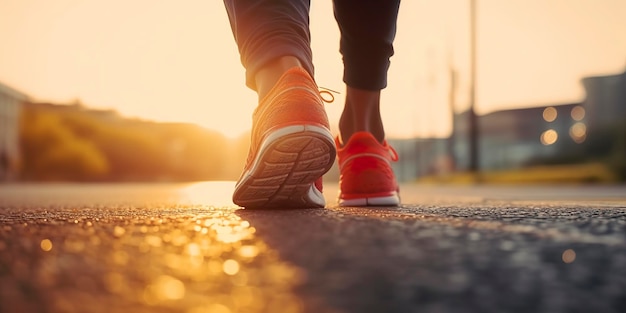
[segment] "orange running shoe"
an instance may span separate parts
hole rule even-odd
[[[322,194],[322,175],[330,169],[335,160],[336,152],[326,113],[316,84],[310,75],[303,68],[295,67],[287,71],[265,97],[260,102],[254,113],[250,149],[244,170],[235,187],[233,202],[240,206],[248,208],[302,208],[325,207],[325,200]]]
[[[351,136],[346,145],[342,145],[337,137],[335,138],[340,172],[340,179],[339,184],[340,190],[338,202],[340,206],[396,206],[400,204],[399,193],[399,187],[390,163],[399,159],[395,150],[385,141],[381,144],[370,132],[357,132]]]

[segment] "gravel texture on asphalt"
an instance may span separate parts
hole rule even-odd
[[[500,200],[419,202],[403,204],[400,208],[336,208],[297,210],[243,210],[232,205],[210,204],[218,196],[205,188],[220,189],[210,185],[192,191],[211,195],[207,198],[182,197],[175,187],[165,186],[97,186],[23,187],[0,188],[0,312],[311,312],[626,312],[626,206],[620,202],[570,203],[543,201],[512,201]]]

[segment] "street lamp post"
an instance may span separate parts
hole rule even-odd
[[[468,112],[469,144],[469,171],[476,174],[479,170],[478,129],[478,120],[475,112],[476,92],[476,0],[470,0],[470,90],[469,101],[470,103]]]

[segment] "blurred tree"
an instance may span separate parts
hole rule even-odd
[[[66,128],[56,115],[44,112],[39,112],[26,108],[22,114],[20,143],[23,157],[21,164],[23,178],[27,180],[62,181],[81,181],[97,179],[106,174],[109,168],[107,160],[92,143],[75,136],[70,129]]]
[[[249,142],[249,134],[231,141],[218,132],[208,130],[193,124],[177,123],[158,123],[120,117],[116,112],[87,109],[83,106],[73,105],[30,104],[25,111],[22,124],[23,178],[29,180],[127,181],[177,181],[232,180],[237,179],[244,164]]]

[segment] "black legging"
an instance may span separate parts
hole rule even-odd
[[[309,14],[310,0],[224,0],[233,33],[240,53],[241,61],[246,70],[246,83],[249,88],[256,89],[254,77],[257,71],[267,63],[283,56],[293,56],[299,59],[307,71],[313,76],[314,70],[310,45]],[[374,91],[384,89],[387,84],[387,73],[390,63],[389,59],[394,53],[393,46],[400,0],[334,0],[334,14],[341,33],[340,50],[343,57],[344,69],[343,81],[349,86],[354,88]]]

